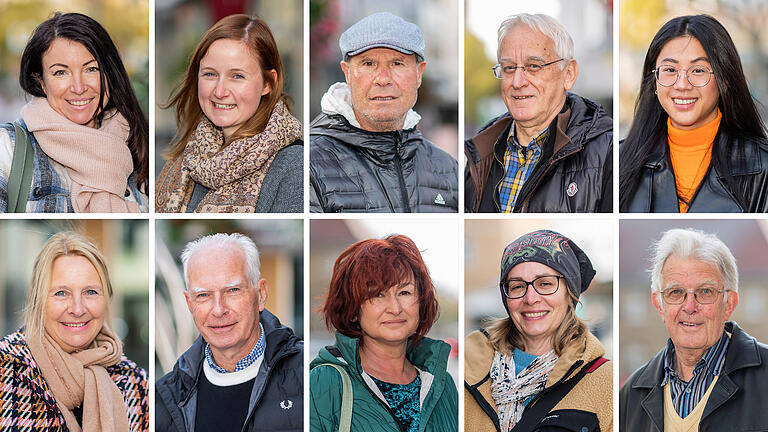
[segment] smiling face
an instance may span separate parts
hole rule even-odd
[[[560,277],[558,290],[550,295],[540,295],[529,285],[524,297],[516,299],[506,298],[510,316],[514,323],[516,328],[520,331],[524,345],[524,351],[531,354],[540,355],[553,348],[554,336],[558,328],[564,319],[568,310],[570,301],[565,280]],[[532,281],[540,276],[561,275],[546,265],[536,262],[524,262],[513,267],[507,275],[506,280],[519,279],[527,281]]]
[[[101,87],[99,67],[94,57],[83,44],[62,38],[58,38],[53,41],[48,49],[42,56],[42,75],[40,79],[41,86],[52,109],[74,123],[91,127],[96,127],[96,114],[100,111],[99,102],[99,96]],[[108,96],[105,91],[103,105],[107,106]]]
[[[688,293],[683,303],[676,305],[658,303],[662,301],[657,293],[652,293],[652,302],[664,321],[669,335],[677,351],[682,353],[689,352],[699,352],[702,356],[704,351],[715,344],[721,336],[724,329],[724,324],[730,317],[738,302],[738,294],[734,292],[726,292],[721,295],[711,304],[699,304],[694,298],[693,293]],[[693,258],[681,258],[673,254],[666,261],[662,270],[662,290],[669,288],[679,288],[692,291],[700,287],[706,287],[718,290],[724,289],[721,275],[716,266]],[[727,295],[727,301],[723,301],[722,295]]]
[[[203,112],[214,125],[222,128],[225,138],[229,137],[242,125],[253,117],[257,110],[262,97],[271,91],[270,83],[264,81],[261,67],[253,52],[243,42],[229,39],[219,39],[212,43],[200,62],[198,78],[198,101]],[[277,74],[275,70],[268,71],[276,82]]]
[[[69,353],[89,347],[102,328],[107,310],[107,299],[97,270],[87,258],[77,255],[64,255],[55,259],[52,265],[50,283],[45,305],[45,313],[44,326],[46,332],[64,351]]]
[[[390,288],[363,303],[360,308],[359,321],[363,333],[362,340],[363,344],[374,342],[393,345],[406,345],[408,338],[414,334],[419,324],[419,293],[412,280],[399,286]]]
[[[573,87],[578,73],[577,63],[572,60],[566,62],[566,68],[561,70],[562,62],[555,63],[545,67],[534,74],[517,69],[512,76],[502,78],[501,83],[502,98],[510,114],[520,126],[537,130],[544,130],[564,106],[567,91]],[[524,66],[531,63],[542,65],[559,59],[551,38],[525,25],[517,25],[507,32],[501,43],[498,53],[499,63],[503,65]]]
[[[264,310],[267,296],[267,285],[264,279],[259,280],[258,287],[253,286],[247,276],[245,255],[240,249],[231,247],[210,247],[196,252],[188,261],[188,290],[184,293],[196,326],[210,347],[217,362],[221,367],[226,358],[239,360],[246,356],[255,345],[260,335],[259,324],[259,313]]]
[[[386,48],[374,48],[351,57],[348,62],[342,61],[341,65],[351,92],[353,112],[362,129],[376,132],[402,130],[407,112],[415,105],[423,72],[426,66],[425,62],[418,63],[414,54],[407,55],[395,50]]]
[[[717,117],[717,106],[719,99],[719,91],[717,85],[717,76],[713,75],[707,84],[702,87],[693,87],[685,76],[685,72],[681,71],[676,82],[672,86],[666,87],[656,82],[656,91],[659,102],[669,116],[672,126],[682,130],[695,129],[708,123]],[[664,66],[672,66],[679,70],[683,69],[687,70],[696,66],[703,66],[713,70],[702,44],[695,38],[690,36],[681,36],[671,40],[664,45],[656,61],[656,68]]]

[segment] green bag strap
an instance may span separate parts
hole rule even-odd
[[[33,165],[34,153],[33,147],[30,143],[29,133],[17,123],[13,122],[15,133],[15,141],[10,174],[8,180],[8,191],[7,189],[8,201],[7,212],[12,213],[25,213],[28,195],[31,186],[34,169]]]
[[[341,377],[342,381],[342,399],[341,412],[339,424],[339,432],[350,432],[353,403],[353,391],[350,377],[349,376],[342,366],[330,363],[323,363],[315,366],[315,367],[324,366],[330,366],[337,370]]]

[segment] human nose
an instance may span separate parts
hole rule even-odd
[[[515,88],[519,88],[525,86],[528,82],[527,78],[526,73],[522,67],[517,67],[512,73],[512,86]]]
[[[534,287],[532,282],[527,282],[526,292],[523,298],[524,302],[528,304],[532,304],[538,302],[541,297]]]
[[[378,85],[385,85],[389,84],[392,80],[391,71],[386,67],[383,66],[376,69],[374,79],[374,83]]]
[[[211,312],[215,317],[220,317],[226,314],[228,309],[227,308],[224,296],[217,292],[213,299],[213,304]]]
[[[86,88],[83,77],[79,74],[75,73],[72,78],[70,89],[74,94],[81,94],[85,92]]]
[[[698,306],[698,302],[696,301],[694,292],[690,291],[686,291],[685,298],[683,299],[682,308],[686,313],[691,313],[695,312]]]
[[[674,84],[674,88],[679,89],[687,89],[693,87],[689,81],[687,74],[687,69],[680,69],[677,73],[677,78]]]
[[[73,316],[82,316],[85,312],[85,305],[84,307],[83,299],[81,295],[73,295],[69,304],[69,313]]]
[[[395,314],[399,314],[402,310],[402,305],[400,301],[396,295],[391,295],[386,298],[386,303],[387,311]]]
[[[216,83],[216,85],[214,89],[214,96],[218,99],[222,99],[227,96],[228,90],[223,80],[219,79]]]

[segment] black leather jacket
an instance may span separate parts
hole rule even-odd
[[[768,413],[765,408],[768,397],[768,346],[758,342],[741,329],[735,322],[726,322],[725,330],[731,333],[731,339],[727,350],[724,367],[707,401],[698,430],[702,432],[741,431],[768,431]],[[620,432],[664,432],[664,390],[661,385],[664,375],[664,348],[644,366],[633,373],[620,390]]]
[[[514,212],[612,212],[613,140],[612,120],[598,103],[569,92],[562,110],[549,126],[550,133],[542,148],[542,154],[532,173],[523,185],[515,205]],[[465,151],[468,162],[465,171],[465,212],[500,212],[498,186],[506,174],[503,161],[512,118],[506,113],[487,124],[475,137],[465,141]]]
[[[266,338],[266,348],[263,361],[252,390],[249,405],[249,410],[242,432],[251,432],[267,430],[293,431],[298,432],[303,430],[303,342],[295,335],[291,329],[282,325],[277,318],[265,309],[260,314],[260,322],[263,326]],[[155,387],[156,396],[155,405],[156,431],[169,432],[194,432],[196,413],[198,409],[205,409],[197,406],[197,383],[203,368],[205,341],[200,336],[191,347],[178,360],[172,371],[158,380]]]
[[[354,127],[341,115],[328,115],[323,113],[313,120],[310,131],[310,211],[316,212],[456,212],[458,208],[458,163],[450,155],[426,140],[416,128],[390,132],[371,132]]]
[[[744,151],[732,151],[730,163],[730,174],[746,198],[745,206],[740,205],[726,183],[724,175],[711,165],[694,196],[687,212],[731,213],[750,212],[768,213],[768,141],[757,139],[743,139],[739,141]],[[668,145],[656,145],[657,149],[645,165],[640,182],[627,209],[628,212],[645,212],[678,213],[679,209],[675,178],[668,152]],[[735,146],[738,139],[729,136],[725,131],[721,130],[718,134],[718,145]]]

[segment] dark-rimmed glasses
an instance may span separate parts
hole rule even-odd
[[[654,74],[658,83],[663,86],[670,87],[674,85],[677,81],[679,79],[680,71],[684,71],[686,78],[691,85],[695,87],[705,87],[709,82],[714,72],[706,66],[698,65],[685,69],[670,65],[661,65],[652,71]]]
[[[677,288],[673,287],[661,291],[662,298],[665,303],[675,305],[682,304],[685,300],[688,293],[693,294],[696,301],[700,304],[711,304],[718,300],[720,294],[729,290],[720,290],[710,287],[700,287],[693,290],[686,290],[682,288]]]
[[[510,279],[503,282],[500,285],[501,290],[506,297],[512,299],[516,299],[524,297],[527,293],[528,287],[532,286],[537,293],[544,296],[553,294],[559,289],[559,280],[565,276],[558,275],[543,275],[545,276],[540,276],[531,281],[527,281],[520,279]]]

